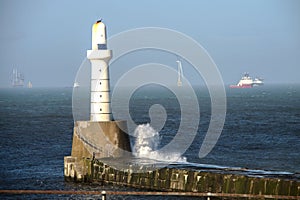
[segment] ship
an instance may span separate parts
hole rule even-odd
[[[80,86],[78,82],[75,82],[73,86],[73,88],[78,88]]]
[[[29,81],[27,86],[28,88],[32,88],[32,85],[31,81]]]
[[[251,88],[255,86],[259,86],[264,85],[264,83],[262,78],[256,78],[252,79],[249,75],[249,73],[245,73],[240,80],[237,85],[230,85],[230,88]]]
[[[261,78],[255,78],[253,81],[253,86],[259,86],[264,85],[263,79]]]
[[[24,85],[24,75],[17,70],[18,69],[13,69],[12,76],[12,86],[15,87],[23,87]]]

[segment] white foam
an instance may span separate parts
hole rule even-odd
[[[159,151],[158,149],[160,142],[161,139],[158,132],[153,129],[149,124],[143,124],[137,126],[134,132],[134,136],[136,137],[135,143],[133,147],[133,155],[137,157],[143,158],[147,158],[155,160],[170,162],[185,162],[187,161],[186,157],[182,157],[180,153],[175,152],[171,152],[165,153]]]

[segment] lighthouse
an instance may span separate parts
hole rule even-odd
[[[107,49],[106,26],[100,19],[92,27],[92,46],[91,50],[87,50],[87,57],[91,63],[90,114],[90,120],[86,121],[76,121],[74,124],[72,149],[71,156],[65,156],[64,161],[64,170],[65,178],[78,181],[84,179],[87,166],[85,164],[88,158],[93,163],[95,159],[111,157],[118,158],[131,156],[131,149],[126,120],[119,119],[115,120],[112,119],[111,107],[109,75],[109,68],[108,64],[112,56],[112,51]]]
[[[112,51],[107,49],[106,27],[104,23],[99,19],[92,27],[92,49],[87,51],[87,57],[91,63],[91,86],[90,90],[91,94],[90,103],[90,121],[111,121],[112,119],[111,109],[110,102],[110,94],[109,71],[109,67],[108,63],[112,57]]]

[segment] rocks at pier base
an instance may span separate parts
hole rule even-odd
[[[128,162],[129,158],[124,158],[122,163],[122,158],[110,159],[82,159],[83,169],[79,172],[75,171],[77,170],[72,163],[79,162],[70,157],[65,157],[65,176],[67,180],[79,181],[98,182],[105,184],[113,184],[131,187],[148,189],[158,191],[199,192],[205,192],[231,194],[269,195],[300,196],[300,183],[299,178],[292,175],[266,175],[265,177],[252,175],[253,176],[246,175],[242,172],[229,171],[225,170],[213,170],[207,169],[201,170],[182,166],[172,165],[160,168],[156,165],[139,165]],[[120,162],[117,167],[113,167],[116,161]],[[78,178],[78,174],[82,174]]]

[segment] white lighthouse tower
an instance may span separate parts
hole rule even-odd
[[[111,121],[112,117],[110,103],[110,91],[109,76],[109,72],[108,63],[112,56],[112,51],[107,49],[106,36],[106,28],[104,23],[100,20],[93,25],[92,30],[92,50],[87,50],[87,57],[91,63],[91,91],[90,114],[90,121]]]
[[[92,32],[92,49],[87,51],[87,57],[91,63],[91,91],[90,114],[90,121],[75,121],[74,126],[73,139],[71,156],[66,156],[64,159],[64,174],[67,179],[72,179],[78,181],[84,180],[86,175],[82,169],[86,169],[86,158],[90,158],[92,164],[95,159],[110,157],[126,157],[131,156],[131,148],[127,127],[127,122],[124,120],[112,120],[112,116],[110,104],[110,95],[109,72],[108,63],[112,56],[112,50],[107,50],[106,33],[105,25],[99,20],[93,25]]]

